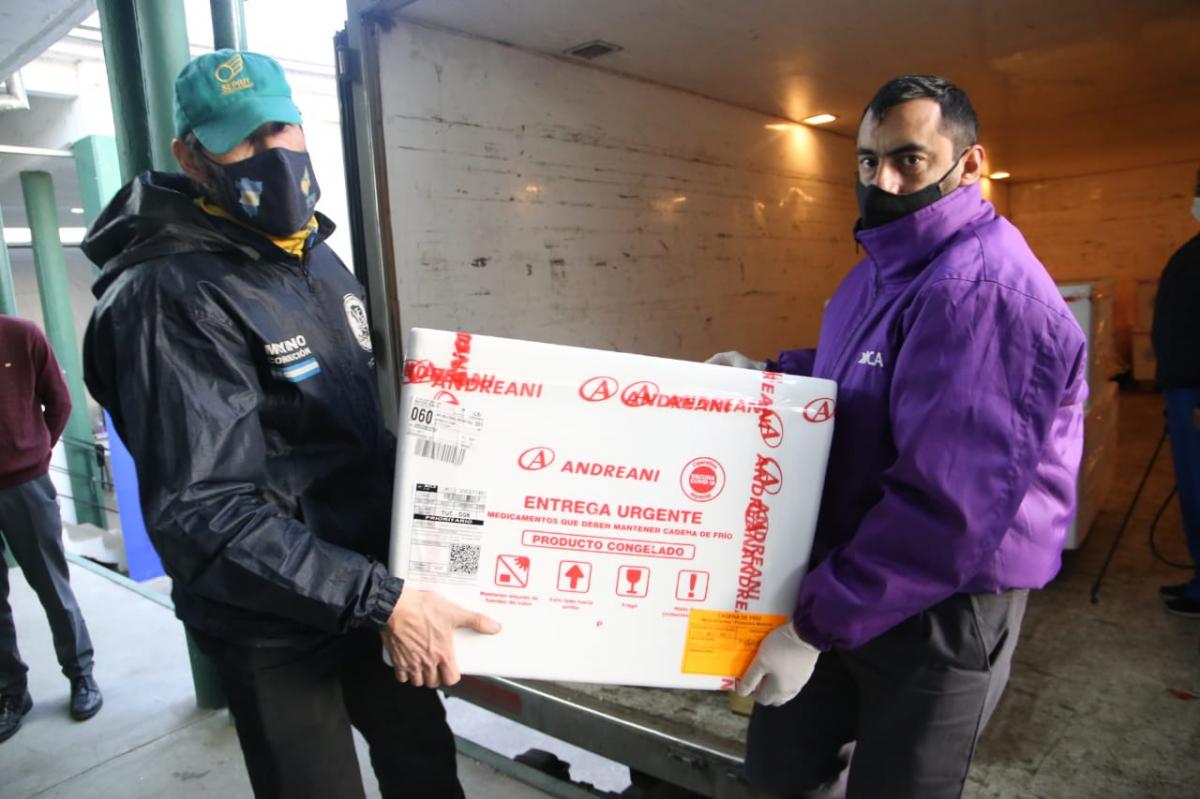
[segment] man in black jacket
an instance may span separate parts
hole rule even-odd
[[[1168,611],[1179,615],[1200,617],[1200,233],[1185,243],[1170,259],[1161,276],[1156,298],[1152,332],[1152,342],[1157,360],[1157,381],[1165,395],[1168,428],[1173,454],[1182,519],[1189,550],[1197,569],[1189,582],[1159,588]],[[1200,223],[1200,172],[1198,172],[1191,211],[1194,218]]]
[[[386,570],[396,439],[384,428],[361,286],[324,242],[334,226],[314,209],[319,193],[296,108],[280,65],[263,55],[225,50],[196,57],[176,78],[176,158],[186,174],[144,173],[122,189],[90,229],[82,249],[104,270],[93,288],[98,300],[85,339],[85,377],[90,391],[107,408],[136,462],[147,530],[171,578],[177,614],[220,669],[255,794],[266,797],[354,797],[363,795],[350,727],[364,732],[384,797],[460,797],[453,739],[434,688],[458,681],[451,636],[457,626],[492,634],[498,625],[430,593],[407,589]],[[381,638],[394,663],[394,674],[381,659]]]

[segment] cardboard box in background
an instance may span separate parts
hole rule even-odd
[[[789,619],[811,546],[832,433],[836,385],[828,381],[648,357],[415,328],[409,342],[403,387],[391,567],[414,588],[433,590],[499,620],[505,628],[496,637],[459,632],[455,648],[463,672],[514,677],[687,688],[727,688],[745,667],[765,632]]]

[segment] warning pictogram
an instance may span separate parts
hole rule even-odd
[[[709,578],[709,572],[683,570],[678,573],[677,583],[676,598],[682,601],[690,601],[699,602],[704,601],[707,597]]]
[[[619,569],[616,590],[617,595],[629,597],[647,597],[650,573],[647,568],[640,566],[621,566]]]
[[[506,587],[526,587],[528,583],[530,566],[529,558],[525,556],[509,555],[499,555],[496,562],[495,579],[496,585]]]
[[[558,572],[558,590],[566,592],[585,593],[589,592],[592,569],[591,563],[565,560],[560,562]]]

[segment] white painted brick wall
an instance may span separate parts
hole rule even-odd
[[[823,304],[857,258],[851,230],[857,215],[853,194],[853,142],[809,127],[790,132],[768,131],[763,125],[776,120],[697,96],[477,38],[401,23],[383,37],[381,60],[388,183],[403,326],[437,327],[674,357],[699,358],[729,347],[764,357],[783,347],[815,344]]]

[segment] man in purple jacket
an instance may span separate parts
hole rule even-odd
[[[735,352],[714,356],[714,362],[834,379],[839,385],[836,425],[812,558],[791,622],[767,636],[738,687],[758,700],[750,725],[746,769],[753,783],[787,796],[820,796],[844,789],[849,797],[959,797],[977,741],[1006,684],[1028,593],[1054,578],[1074,508],[1085,393],[1085,339],[1053,283],[1018,231],[980,197],[984,150],[977,142],[977,118],[965,92],[942,78],[909,75],[884,84],[865,111],[857,137],[859,221],[855,237],[867,255],[847,276],[827,306],[817,349],[784,351],[777,362],[757,363]]]
[[[71,682],[70,714],[81,721],[97,714],[103,699],[93,676],[93,648],[84,619],[69,583],[69,574],[62,541],[62,526],[54,487],[48,474],[52,447],[64,430],[71,410],[71,399],[61,369],[45,336],[32,322],[0,314],[0,530],[31,587],[37,592],[50,624],[57,657],[64,674]],[[0,560],[0,742],[16,734],[33,703],[27,687],[27,668],[18,651],[12,610],[8,602],[9,585],[6,565]]]

